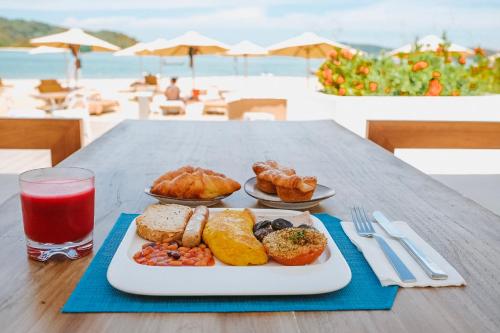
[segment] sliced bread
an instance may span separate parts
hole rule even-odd
[[[141,237],[148,240],[156,242],[169,242],[181,239],[186,225],[192,214],[192,209],[186,206],[171,204],[164,205],[162,204],[154,204],[147,207],[143,214],[136,218],[137,234]]]

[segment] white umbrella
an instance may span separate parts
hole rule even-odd
[[[70,49],[75,58],[75,80],[79,79],[77,75],[78,70],[81,66],[79,58],[79,54],[80,46],[88,46],[94,51],[116,51],[120,49],[119,47],[93,36],[77,28],[73,28],[64,32],[46,36],[31,39],[30,43],[37,46],[45,46]]]
[[[140,72],[142,76],[143,70],[143,61],[141,52],[143,52],[147,50],[147,43],[139,42],[127,48],[114,52],[113,55],[116,56],[122,57],[123,56],[139,56],[140,62]]]
[[[40,47],[36,47],[30,50],[28,53],[33,55],[44,54],[63,53],[67,53],[70,51],[67,49],[55,47],[45,46],[38,46]]]
[[[190,31],[169,41],[158,42],[148,45],[149,50],[152,55],[165,56],[183,56],[188,55],[190,58],[190,66],[192,71],[193,87],[194,85],[195,72],[194,67],[194,55],[206,55],[223,53],[229,49],[226,45],[216,40],[212,39],[193,31]]]
[[[122,49],[113,53],[114,56],[131,56],[140,55],[140,52],[146,50],[147,48],[147,43],[139,42],[127,48]]]
[[[268,54],[267,50],[264,48],[249,41],[245,40],[231,47],[225,54],[231,56],[236,56],[234,57],[240,56],[244,57],[245,63],[245,78],[248,74],[248,57],[253,56],[264,56]]]
[[[286,40],[268,47],[268,51],[270,55],[283,56],[302,57],[307,59],[307,77],[309,77],[310,68],[309,63],[310,58],[326,58],[331,51],[339,48],[348,50],[354,54],[358,51],[348,46],[317,35],[311,32],[306,32],[298,36]]]
[[[429,35],[417,40],[416,44],[419,46],[419,52],[433,52],[437,51],[439,47],[446,43],[443,39],[437,36],[433,35]],[[389,52],[388,55],[392,56],[396,56],[402,54],[408,54],[415,51],[415,44],[407,44]],[[453,43],[451,43],[448,48],[448,51],[453,53],[474,54],[473,50]]]

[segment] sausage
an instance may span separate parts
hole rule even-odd
[[[202,232],[208,219],[209,212],[207,207],[203,206],[197,206],[194,211],[186,226],[182,239],[182,245],[185,247],[194,247],[199,245],[201,241]]]

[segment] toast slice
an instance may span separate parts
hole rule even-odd
[[[154,204],[147,207],[143,214],[136,218],[137,234],[141,237],[150,241],[159,242],[167,242],[179,240],[182,238],[186,225],[192,214],[192,209],[186,206],[171,204],[164,205],[162,204]]]

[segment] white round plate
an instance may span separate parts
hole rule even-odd
[[[164,204],[175,204],[184,205],[192,207],[201,206],[199,205],[208,206],[212,206],[220,203],[222,199],[226,198],[230,195],[221,196],[211,199],[183,199],[175,198],[154,194],[150,192],[150,188],[147,188],[143,191],[148,195],[155,198]]]
[[[274,208],[283,209],[295,209],[299,210],[311,208],[318,205],[322,201],[331,197],[335,195],[335,191],[329,187],[319,184],[317,186],[315,191],[312,196],[311,200],[306,201],[294,202],[285,202],[280,199],[277,195],[270,194],[260,191],[256,186],[256,178],[254,177],[249,179],[248,179],[244,185],[244,189],[247,194],[251,196],[260,201],[263,205]]]

